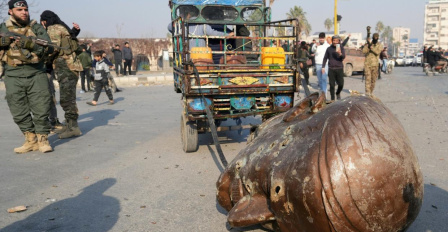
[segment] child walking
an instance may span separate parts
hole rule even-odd
[[[93,106],[96,106],[99,97],[103,88],[104,88],[105,91],[109,99],[109,103],[107,104],[111,105],[114,104],[113,95],[108,83],[108,77],[110,70],[108,64],[106,64],[101,51],[99,51],[94,53],[94,58],[96,61],[96,71],[94,79],[95,83],[95,92],[93,101],[90,101],[86,103]]]

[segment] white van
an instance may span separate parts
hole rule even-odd
[[[413,66],[418,66],[422,64],[423,53],[417,53],[414,57],[413,62]]]

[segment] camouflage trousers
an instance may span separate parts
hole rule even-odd
[[[76,101],[76,88],[79,76],[77,72],[71,71],[66,62],[64,58],[57,58],[54,63],[54,71],[58,81],[60,90],[60,104],[63,109],[65,113],[65,118],[67,122],[72,121],[72,120],[77,121],[79,114]]]
[[[369,67],[365,67],[365,91],[366,95],[370,95],[373,93],[377,79],[378,79],[378,70],[379,70],[378,66],[371,66]]]

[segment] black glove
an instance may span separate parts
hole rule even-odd
[[[22,49],[26,49],[31,51],[32,50],[34,49],[35,43],[29,38],[21,38],[20,41],[20,45],[19,45]]]
[[[0,42],[0,46],[2,47],[9,46],[11,44],[12,40],[8,37],[1,37]]]

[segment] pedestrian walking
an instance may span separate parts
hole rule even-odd
[[[130,47],[129,42],[126,41],[125,43],[125,47],[124,47],[122,52],[124,64],[124,75],[131,75],[131,68],[133,59],[133,55],[132,50]],[[128,69],[128,74],[126,73],[127,71]]]
[[[387,47],[384,47],[384,48],[380,55],[380,58],[382,62],[382,70],[385,74],[387,70],[387,68],[388,60],[389,56],[387,52]]]
[[[6,99],[13,119],[25,137],[25,143],[20,147],[13,149],[17,153],[25,153],[38,150],[44,153],[54,151],[48,140],[48,135],[50,131],[49,115],[51,98],[44,60],[40,58],[47,56],[46,51],[51,50],[34,43],[30,38],[23,38],[19,41],[13,40],[9,37],[2,37],[0,41],[0,48],[4,53],[3,61],[5,61],[5,77],[4,81],[6,90]],[[0,32],[5,33],[12,32],[27,36],[32,36],[43,40],[50,41],[50,38],[44,28],[34,20],[30,20],[27,1],[23,0],[10,0],[8,3],[10,18],[0,25]]]
[[[79,76],[79,72],[84,71],[83,67],[80,61],[77,57],[82,51],[78,45],[77,36],[80,31],[79,25],[74,23],[72,30],[60,19],[58,15],[51,11],[47,10],[40,15],[41,23],[46,29],[53,43],[60,47],[67,48],[71,48],[62,50],[56,49],[52,57],[55,70],[60,89],[60,104],[65,112],[66,125],[60,130],[56,130],[60,139],[65,139],[82,135],[82,133],[78,125],[78,119],[79,115],[76,100],[76,87]]]
[[[46,70],[48,78],[49,85],[49,89],[52,100],[50,102],[50,113],[49,117],[51,128],[51,133],[55,133],[55,130],[57,130],[61,129],[63,125],[60,122],[57,116],[57,112],[56,103],[57,105],[56,96],[56,92],[54,84],[55,76],[53,66],[51,62],[46,64]]]
[[[322,72],[323,75],[328,71],[324,67],[326,66],[328,60],[328,66],[329,68],[328,73],[330,88],[331,101],[335,101],[335,86],[337,83],[338,87],[336,92],[336,96],[339,101],[341,98],[340,93],[342,92],[344,85],[343,61],[345,58],[345,52],[344,48],[340,43],[340,37],[336,35],[332,37],[332,45],[328,47],[324,56]]]
[[[108,83],[108,75],[110,75],[110,71],[109,66],[105,61],[102,51],[98,51],[94,53],[94,58],[96,61],[96,67],[95,69],[96,71],[94,79],[95,79],[95,92],[93,101],[90,101],[86,103],[93,106],[96,106],[100,95],[102,90],[103,89],[104,89],[109,99],[109,105],[110,105],[114,104],[113,95]]]
[[[319,34],[319,36],[318,43],[313,45],[312,50],[315,55],[316,71],[317,76],[318,80],[318,84],[321,91],[326,95],[327,93],[327,87],[328,75],[326,72],[322,72],[323,65],[323,61],[327,48],[331,45],[327,43],[325,37],[327,36],[323,32]],[[324,70],[328,70],[328,65],[326,65]]]
[[[306,81],[306,83],[309,87],[309,69],[308,60],[312,58],[308,51],[308,47],[305,41],[302,41],[298,53],[298,59],[300,67]]]
[[[380,54],[383,50],[383,47],[381,43],[379,43],[379,33],[374,33],[372,37],[372,41],[368,38],[367,42],[362,51],[365,55],[365,69],[364,73],[365,77],[365,92],[367,96],[373,96],[373,93],[375,86],[379,73],[379,58]]]
[[[90,72],[92,61],[91,56],[87,53],[85,45],[81,45],[82,51],[83,51],[78,57],[82,65],[83,69],[84,70],[80,72],[81,80],[81,88],[83,89],[79,92],[82,93],[89,92],[91,91],[91,87],[90,84],[92,80],[91,79],[91,70]],[[86,91],[86,87],[87,85],[87,89]]]

